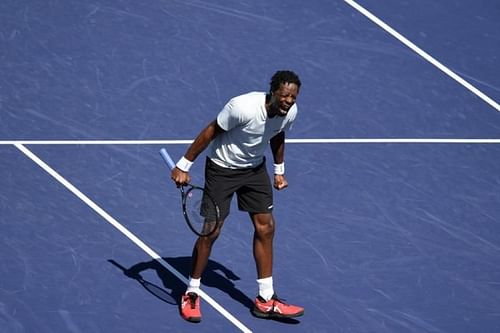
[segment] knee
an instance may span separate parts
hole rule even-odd
[[[265,239],[269,239],[274,237],[275,227],[274,221],[272,217],[273,216],[266,216],[259,218],[255,219],[254,226],[255,224],[255,234],[258,238]]]
[[[196,244],[199,246],[206,248],[211,248],[213,244],[217,239],[219,236],[220,232],[220,228],[214,231],[214,232],[207,236],[202,236],[198,237]]]

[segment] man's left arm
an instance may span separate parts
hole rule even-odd
[[[277,190],[281,190],[287,187],[288,183],[284,175],[284,163],[285,141],[285,132],[283,131],[271,138],[270,142],[271,150],[273,155],[274,163],[274,186]]]

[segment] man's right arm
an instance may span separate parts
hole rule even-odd
[[[218,125],[217,120],[213,120],[206,128],[201,131],[194,141],[190,146],[184,156],[187,159],[192,162],[197,158],[199,154],[205,150],[213,139],[218,135],[225,131]]]
[[[198,135],[194,141],[189,147],[183,158],[189,162],[193,163],[200,153],[204,151],[213,140],[216,136],[225,131],[218,125],[217,120],[213,120],[208,126],[201,131]],[[190,182],[190,178],[188,170],[181,170],[178,166],[172,170],[171,177],[178,187],[179,186]]]

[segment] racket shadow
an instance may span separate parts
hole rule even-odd
[[[175,288],[170,290],[172,291],[167,291],[168,288],[161,287],[156,284],[144,279],[140,274],[141,270],[140,271],[141,267],[133,267],[137,265],[133,265],[129,270],[118,263],[114,260],[110,259],[109,262],[118,268],[128,277],[135,280],[146,290],[151,294],[157,298],[169,304],[174,305],[178,304],[176,295]],[[179,284],[183,285],[182,283]]]
[[[150,293],[168,304],[179,305],[181,296],[186,291],[186,285],[176,277],[156,260],[142,262],[135,264],[128,269],[110,258],[109,262],[118,268],[128,277],[137,281]],[[227,294],[233,299],[249,309],[253,309],[253,301],[236,287],[233,281],[241,279],[229,269],[216,261],[209,260],[202,279],[202,285],[219,289]],[[191,269],[191,257],[165,257],[163,259],[183,275],[187,277]],[[148,270],[153,270],[161,281],[163,288],[143,278],[141,273]]]

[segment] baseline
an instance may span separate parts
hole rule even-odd
[[[500,144],[500,139],[490,138],[477,139],[457,138],[351,138],[313,138],[309,139],[285,139],[286,143],[298,144],[319,143],[359,143],[363,144],[368,143],[380,144],[380,143],[403,144],[420,144],[424,143],[429,144]],[[164,145],[191,144],[194,140],[7,140],[5,141],[0,141],[0,145],[13,145],[17,146],[30,145]]]

